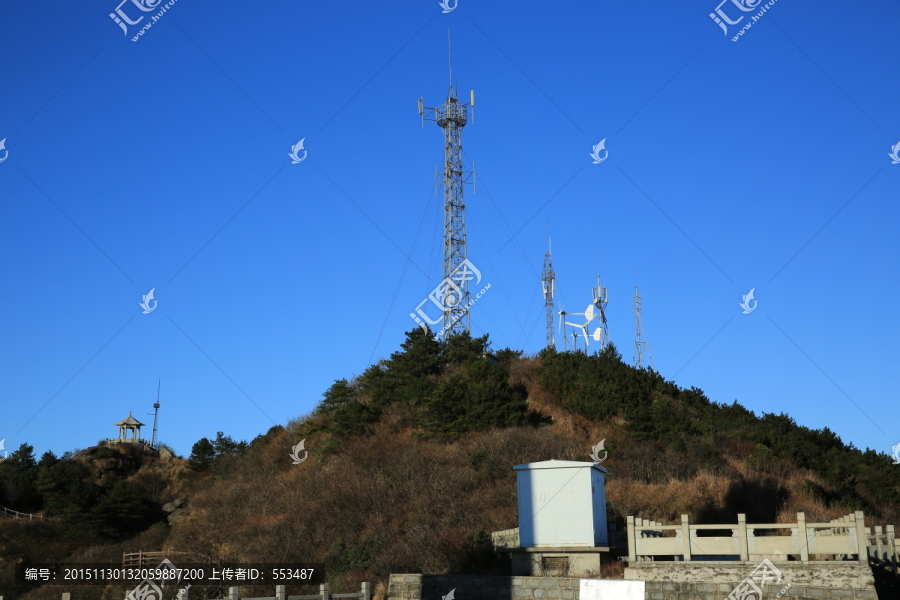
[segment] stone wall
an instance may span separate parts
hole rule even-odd
[[[647,600],[725,600],[730,592],[751,573],[759,563],[728,561],[721,562],[686,563],[682,562],[657,562],[635,563],[625,569],[625,579],[645,579]],[[851,562],[836,562],[824,561],[805,564],[794,562],[773,562],[774,566],[780,571],[782,579],[779,583],[761,586],[766,600],[781,598],[785,600],[825,599],[840,598],[851,600],[877,600],[872,573],[869,566]]]
[[[748,576],[759,563],[751,562],[725,561],[726,562],[659,562],[631,563],[625,570],[625,579],[641,579],[646,581],[688,583],[730,584],[734,586]],[[773,565],[782,573],[782,582],[790,582],[793,587],[816,587],[838,589],[874,590],[874,579],[870,567],[855,562],[817,561],[804,564],[796,562],[774,562]]]
[[[452,590],[456,589],[454,596],[460,600],[511,600],[540,599],[579,600],[580,578],[574,578],[453,575],[392,574],[390,578],[387,600],[440,600]]]
[[[580,600],[581,579],[574,577],[534,577],[455,575],[391,574],[386,600],[441,600],[453,590],[456,600]],[[645,600],[727,600],[730,594],[759,564],[729,561],[717,563],[638,563],[625,569],[625,579],[645,581]],[[813,563],[780,562],[773,563],[783,576],[780,583],[761,586],[764,600],[878,600],[871,571],[867,566],[854,563]]]
[[[727,600],[735,585],[730,583],[710,583],[660,582],[646,581],[646,600]],[[782,585],[765,585],[761,587],[764,600],[828,600],[832,599],[849,600],[878,600],[873,587],[867,590],[857,589],[845,589],[798,586],[791,586],[787,589]]]

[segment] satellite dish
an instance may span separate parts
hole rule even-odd
[[[599,328],[596,328],[592,335],[593,339],[596,341],[600,341],[602,336],[602,329],[598,327]]]
[[[585,311],[584,315],[588,323],[592,321],[596,316],[594,304],[589,304]]]

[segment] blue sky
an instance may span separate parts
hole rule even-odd
[[[6,2],[1,5],[0,136],[9,154],[0,165],[0,255],[5,291],[0,296],[0,435],[9,451],[23,442],[60,454],[117,434],[112,424],[131,412],[148,423],[161,376],[160,438],[186,456],[194,442],[217,431],[245,440],[313,409],[327,386],[399,348],[414,309],[440,280],[439,205],[432,174],[442,159],[442,131],[430,121],[422,131],[416,100],[435,107],[447,97],[447,29],[452,29],[454,74],[462,91],[476,90],[476,118],[462,133],[466,160],[477,162],[477,193],[466,190],[469,256],[491,288],[472,309],[473,334],[490,333],[494,346],[538,352],[545,338],[539,280],[549,227],[560,307],[582,312],[599,273],[608,290],[611,337],[626,358],[632,357],[634,322],[631,300],[637,274],[643,301],[643,320],[657,370],[680,385],[700,387],[716,402],[738,401],[756,412],[786,412],[810,428],[830,427],[846,442],[887,453],[900,439],[896,378],[897,198],[900,170],[887,155],[900,140],[900,66],[895,57],[900,5],[886,0],[808,5],[778,0],[735,42],[730,38],[760,9],[744,12],[729,0],[720,9],[734,21],[727,37],[710,17],[718,1],[656,2],[488,3],[462,0],[446,15],[436,1],[365,3],[177,1],[135,43],[131,38],[152,16],[128,0],[120,9],[137,23],[126,36],[111,18],[118,0],[81,3]],[[587,154],[604,137],[609,158],[596,166]],[[159,305],[146,316],[137,304],[152,287]],[[759,305],[745,316],[738,303],[752,287]],[[308,156],[292,165],[288,152],[303,137]]]

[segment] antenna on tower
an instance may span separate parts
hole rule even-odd
[[[644,368],[647,366],[646,361],[648,358],[650,368],[655,369],[653,359],[642,323],[641,316],[641,300],[637,283],[636,268],[635,271],[635,291],[633,299],[633,307],[635,311],[636,318],[635,341],[634,360],[636,368]]]
[[[554,327],[553,310],[555,291],[555,274],[552,267],[551,254],[551,241],[548,235],[548,248],[544,258],[542,278],[542,287],[544,299],[546,315],[546,343],[548,348],[551,347],[555,348],[555,336]]]
[[[441,305],[443,310],[441,332],[447,336],[470,331],[470,326],[468,281],[471,277],[467,255],[464,196],[463,192],[464,184],[474,184],[475,174],[473,161],[473,171],[464,171],[462,156],[461,133],[468,120],[470,112],[474,111],[474,90],[470,95],[470,104],[460,104],[453,87],[450,32],[448,28],[448,60],[450,71],[450,86],[447,99],[443,105],[434,108],[424,107],[424,99],[420,98],[418,108],[424,125],[424,119],[435,121],[444,133],[444,169],[435,182],[444,189],[443,280],[454,284],[444,286]]]
[[[160,406],[159,399],[161,383],[161,377],[158,381],[158,389],[157,400],[154,404],[154,420],[152,436],[151,443],[151,447],[156,448],[157,444],[157,435],[158,411]]]
[[[449,77],[450,89],[452,90],[453,85],[452,80],[452,58],[451,35],[450,30],[448,27],[448,57]]]

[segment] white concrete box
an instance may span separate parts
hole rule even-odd
[[[591,547],[608,545],[608,539],[605,492],[605,469],[591,462],[550,460],[513,466],[517,473],[520,547]]]

